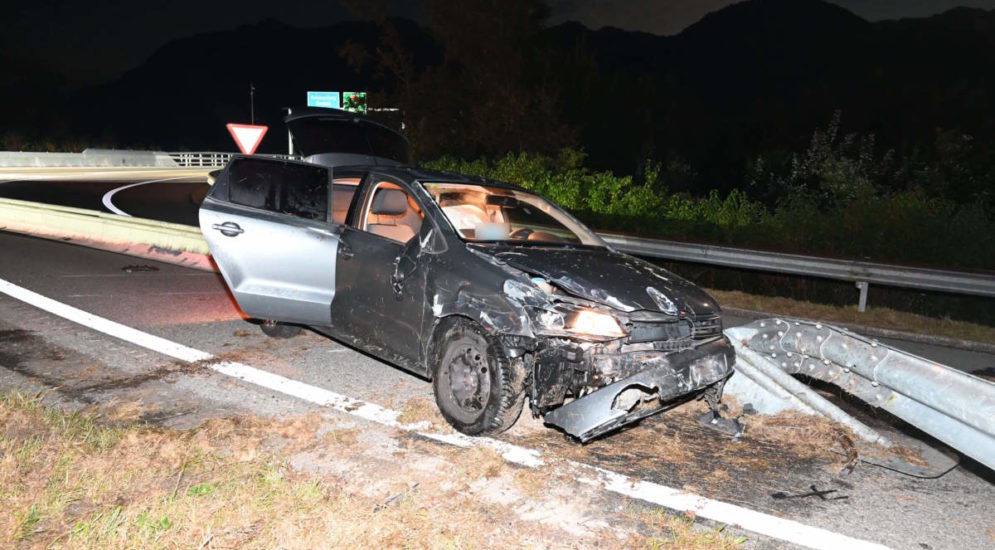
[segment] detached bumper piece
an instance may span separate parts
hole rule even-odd
[[[646,366],[645,370],[611,384],[555,409],[544,415],[544,421],[585,442],[620,427],[664,410],[671,401],[706,389],[726,379],[732,374],[735,354],[728,340],[723,337],[684,352],[666,354],[657,352],[637,352],[598,357],[599,361],[617,361],[622,364],[638,360]]]

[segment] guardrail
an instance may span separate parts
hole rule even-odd
[[[58,241],[71,243],[203,270],[215,270],[207,245],[198,227],[189,226],[112,214],[90,210],[10,199],[0,198],[0,229]]]
[[[991,275],[909,267],[867,262],[835,259],[698,244],[634,237],[612,234],[600,234],[603,239],[618,250],[635,255],[665,259],[795,275],[810,276],[852,282],[860,292],[858,310],[865,311],[869,288],[872,283],[878,285],[990,297],[995,297],[995,276]]]
[[[174,168],[178,165],[171,159],[167,153],[151,151],[88,149],[80,153],[42,152],[20,152],[0,151],[0,167],[5,168],[85,168],[89,167],[114,168],[152,167],[161,168]]]
[[[229,152],[197,151],[170,152],[99,149],[88,149],[80,153],[16,152],[0,151],[0,167],[9,168],[133,167],[182,168],[220,168],[227,164],[237,153]],[[255,156],[292,160],[299,160],[301,156],[278,154],[258,154]]]
[[[235,153],[227,152],[168,152],[167,154],[179,167],[222,167],[230,161],[235,155]]]
[[[766,390],[780,384],[780,392],[786,392],[814,409],[819,409],[818,401],[824,399],[788,375],[801,375],[832,384],[872,406],[883,409],[995,471],[995,384],[944,365],[913,355],[839,328],[800,320],[768,319],[726,331],[737,346],[737,370]],[[837,410],[835,415],[825,414],[835,420],[844,422],[861,438],[890,446],[889,442],[855,420],[845,421]],[[779,377],[798,385],[803,391],[779,382]],[[762,376],[754,376],[750,369],[757,369]],[[772,391],[770,396],[778,398],[777,391]]]

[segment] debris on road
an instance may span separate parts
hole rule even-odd
[[[784,492],[776,492],[770,495],[772,499],[779,500],[783,500],[800,498],[817,497],[821,500],[826,501],[844,500],[849,498],[849,496],[843,495],[832,495],[838,491],[834,489],[824,490],[819,490],[815,484],[809,486],[811,491],[806,493],[792,494],[788,494]]]
[[[121,268],[121,270],[128,273],[139,272],[154,272],[159,271],[159,268],[146,264],[139,265],[129,265]]]
[[[387,508],[395,505],[401,502],[417,490],[419,483],[414,483],[414,484],[400,492],[392,496],[382,503],[379,504],[374,507],[373,512],[377,513]]]

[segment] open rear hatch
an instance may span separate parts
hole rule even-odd
[[[359,114],[335,109],[294,108],[284,120],[291,135],[295,151],[309,162],[326,166],[359,165],[388,165],[409,164],[412,159],[411,145],[401,133],[387,126]]]

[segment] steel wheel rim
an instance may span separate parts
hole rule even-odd
[[[448,357],[447,363],[444,367],[446,382],[445,392],[447,399],[455,407],[453,413],[459,420],[470,423],[476,420],[482,413],[487,406],[491,387],[489,370],[486,353],[482,350],[477,342],[469,341],[462,339],[457,345],[456,351]]]

